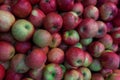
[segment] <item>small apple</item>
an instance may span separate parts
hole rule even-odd
[[[5,76],[5,70],[4,66],[0,64],[0,80],[4,80],[3,79]]]
[[[94,73],[93,75],[92,73],[92,77],[91,80],[104,80],[104,78],[102,74],[98,73]]]
[[[9,60],[14,56],[15,52],[15,50],[13,46],[9,43],[4,41],[0,41],[0,53],[1,57],[0,55],[0,61],[3,61],[4,62]]]
[[[49,46],[52,41],[52,36],[47,30],[41,29],[37,29],[39,30],[36,30],[33,36],[33,41],[36,45],[40,47],[44,47]]]
[[[12,27],[11,31],[14,38],[19,41],[25,41],[29,40],[32,36],[34,32],[34,28],[32,24],[33,23],[31,23],[28,21],[24,19],[20,19],[16,21]]]

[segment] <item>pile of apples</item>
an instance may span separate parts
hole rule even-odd
[[[120,80],[120,0],[0,0],[0,80]]]

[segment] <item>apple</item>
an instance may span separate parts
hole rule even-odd
[[[74,0],[56,0],[58,8],[60,11],[71,11],[74,5]]]
[[[61,44],[62,40],[61,34],[59,33],[53,33],[52,36],[52,40],[49,46],[50,48],[54,48],[59,46]]]
[[[47,56],[46,55],[42,50],[38,49],[33,49],[30,54],[29,53],[25,60],[26,65],[30,68],[34,69],[39,68],[46,62]]]
[[[83,80],[83,76],[81,72],[80,71],[75,69],[73,69],[66,71],[66,72],[64,76],[64,80]]]
[[[88,5],[90,6],[85,7],[84,12],[83,11],[84,18],[91,18],[95,20],[97,20],[99,17],[99,11],[97,7],[93,5]]]
[[[28,19],[34,26],[36,28],[41,27],[43,20],[45,16],[45,15],[39,8],[36,8],[32,9],[32,10]],[[32,1],[33,0],[31,0],[31,1]]]
[[[107,2],[107,3],[102,4],[99,10],[101,19],[104,21],[110,21],[116,16],[118,11],[117,7],[114,3],[110,2]]]
[[[105,49],[109,49],[112,45],[113,44],[113,40],[111,36],[112,35],[106,34],[105,36],[99,39],[99,40],[105,47]]]
[[[43,80],[61,80],[63,75],[62,69],[60,65],[53,63],[49,63],[51,64],[47,64],[44,68],[43,71]]]
[[[44,47],[49,46],[52,41],[52,36],[47,30],[41,29],[37,29],[39,30],[36,30],[33,36],[33,41],[36,45],[40,47]]]
[[[73,47],[77,47],[82,49],[83,47],[81,43],[79,42],[74,45],[73,46]]]
[[[77,13],[78,16],[81,16],[83,13],[84,7],[83,9],[83,4],[79,2],[77,3],[75,3],[72,10],[73,12]]]
[[[40,9],[46,14],[47,14],[51,12],[55,12],[57,7],[56,2],[56,0],[40,0],[39,5]]]
[[[46,47],[40,48],[46,55],[49,51],[49,47],[47,45]]]
[[[113,43],[111,47],[109,49],[115,52],[117,52],[119,48],[119,46],[120,45]]]
[[[77,31],[72,29],[72,30],[65,31],[63,34],[63,41],[68,45],[74,45],[79,42],[80,39],[79,34]]]
[[[21,80],[33,80],[35,79],[29,78],[24,78]]]
[[[49,62],[59,64],[63,62],[64,60],[64,51],[62,49],[58,48],[54,48],[50,50],[47,55],[48,57],[47,58]]]
[[[32,10],[32,7],[29,1],[27,0],[18,0],[12,7],[12,13],[16,16],[20,18],[24,18],[28,16]]]
[[[80,67],[79,69],[83,76],[83,80],[91,80],[92,74],[89,68],[84,67]]]
[[[98,31],[95,37],[97,38],[101,38],[105,36],[107,32],[107,28],[106,24],[102,21],[97,21],[98,27]]]
[[[18,41],[23,41],[21,42],[27,41],[31,38],[34,32],[34,28],[32,24],[33,23],[31,23],[28,21],[24,19],[20,19],[18,20],[14,23],[12,27],[11,32],[14,38]]]
[[[88,50],[93,57],[100,57],[105,49],[105,47],[102,43],[98,41],[95,41],[93,42],[89,45]]]
[[[107,32],[111,32],[113,29],[113,24],[111,22],[107,22],[105,23],[107,27]]]
[[[4,4],[0,6],[0,10],[4,10],[10,12],[11,12],[11,6],[7,4]]]
[[[90,80],[104,80],[104,78],[102,74],[98,73],[94,73],[93,75],[92,73],[92,79]]]
[[[24,73],[28,71],[29,69],[29,67],[25,64],[25,60],[26,56],[23,54],[19,53],[17,54],[11,59],[10,66],[12,70],[18,73]]]
[[[6,70],[9,69],[10,65],[10,61],[2,62],[1,60],[0,63]]]
[[[68,69],[77,69],[78,67],[70,65],[67,61],[64,61],[64,66]]]
[[[98,59],[93,59],[93,60],[89,67],[90,70],[96,72],[100,71],[102,69],[102,65]]]
[[[5,70],[4,66],[0,64],[0,80],[4,80],[3,79],[5,76]]]
[[[90,65],[93,61],[93,59],[91,55],[89,54],[91,53],[85,52],[84,51],[85,57],[85,59],[83,65],[85,67],[89,67]]]
[[[111,51],[112,52],[103,52],[99,59],[101,63],[104,68],[113,69],[117,69],[119,67],[120,61],[119,57],[115,52]]]
[[[5,80],[21,80],[23,76],[23,74],[14,72],[12,69],[8,69],[6,73]]]
[[[51,33],[55,33],[59,31],[60,31],[61,27],[62,29],[63,20],[61,16],[62,15],[57,14],[59,13],[52,12],[48,14],[47,14],[43,21],[44,28],[50,32]]]
[[[16,42],[15,47],[16,52],[25,54],[31,49],[32,45],[29,41],[25,42]]]
[[[83,46],[87,46],[92,43],[93,39],[94,38],[82,38],[81,40],[80,38],[80,42]]]
[[[103,75],[103,77],[107,78],[105,77],[107,77],[114,72],[113,71],[112,69],[104,68],[99,72]]]
[[[82,37],[80,38],[91,38],[96,36],[94,35],[96,35],[98,31],[98,27],[97,23],[94,19],[90,18],[86,18],[82,20],[78,27],[78,31],[80,36]]]
[[[66,31],[67,30],[75,29],[81,21],[81,20],[77,14],[75,12],[71,11],[70,12],[66,12],[62,14],[63,22],[63,27]]]
[[[29,0],[32,5],[34,5],[38,4],[40,0]]]
[[[0,10],[0,32],[8,32],[13,24],[14,24],[15,20],[15,19],[14,15],[9,12],[4,10]]]
[[[0,61],[4,62],[9,60],[14,56],[15,52],[15,48],[13,47],[14,46],[9,43],[5,41],[0,41],[0,53],[1,57],[0,55]]]
[[[96,5],[97,4],[97,0],[91,0],[93,1],[89,0],[77,0],[79,1],[83,2],[82,3],[85,7],[91,5]]]
[[[79,48],[75,47],[72,47],[68,49],[65,54],[65,58],[68,63],[69,64],[74,67],[78,67],[83,66],[84,61],[85,59],[85,55],[83,50]]]

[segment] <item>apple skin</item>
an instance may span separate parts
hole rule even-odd
[[[82,38],[81,40],[80,38],[80,42],[83,46],[87,46],[92,43],[93,39],[94,38]]]
[[[33,80],[35,79],[29,78],[24,78],[21,80]]]
[[[39,30],[36,30],[33,36],[33,42],[38,46],[43,48],[44,47],[49,46],[52,41],[52,36],[47,30],[41,29],[37,29]]]
[[[56,0],[58,9],[61,11],[71,11],[74,5],[74,0]]]
[[[97,0],[91,0],[93,1],[89,0],[78,0],[76,1],[81,2],[84,6],[85,7],[91,5],[96,5],[97,4]]]
[[[52,41],[49,46],[50,48],[54,48],[59,46],[61,44],[62,40],[61,34],[59,33],[53,33],[52,36]]]
[[[110,2],[107,2],[107,3],[102,4],[99,10],[101,19],[104,21],[110,21],[116,16],[118,11],[117,7],[114,3]]]
[[[84,51],[85,55],[85,59],[83,65],[85,67],[89,67],[90,65],[93,61],[93,59],[91,55],[89,54],[91,53],[85,52]]]
[[[32,5],[34,5],[38,4],[40,0],[29,0]]]
[[[25,42],[23,41],[28,41],[32,36],[34,32],[34,28],[32,24],[33,23],[31,23],[28,21],[24,19],[20,19],[16,21],[12,27],[11,32],[14,38],[18,41]]]
[[[81,21],[81,20],[77,14],[75,12],[71,11],[72,12],[67,12],[63,13],[62,17],[63,19],[63,27],[66,31],[67,30],[75,29]]]
[[[12,70],[18,73],[26,73],[29,69],[29,67],[25,64],[25,60],[26,56],[23,54],[19,53],[17,54],[11,59],[10,66]]]
[[[101,38],[105,36],[107,32],[107,28],[106,24],[102,21],[97,21],[98,27],[98,31],[95,37],[97,38]]]
[[[99,39],[99,40],[105,47],[105,49],[109,49],[112,45],[113,44],[113,40],[111,36],[112,35],[106,34],[105,36]]]
[[[0,10],[4,10],[10,12],[11,12],[11,6],[7,4],[2,4],[4,5],[0,5]]]
[[[61,80],[63,75],[62,69],[60,65],[53,63],[49,63],[51,64],[47,64],[44,68],[43,71],[43,80]]]
[[[93,73],[92,75],[92,79],[90,80],[104,80],[104,78],[102,74],[98,73]]]
[[[99,59],[101,63],[104,68],[113,69],[117,69],[119,67],[120,61],[119,57],[116,53],[111,51],[112,52],[103,52],[101,56],[100,55]]]
[[[84,18],[91,18],[95,20],[97,20],[99,17],[99,11],[97,7],[93,5],[88,5],[90,6],[85,7],[84,12],[83,11]]]
[[[8,32],[13,24],[14,24],[15,20],[15,19],[14,15],[9,12],[4,10],[0,10],[0,32]]]
[[[113,71],[112,69],[103,68],[100,72],[103,76],[104,77],[106,78],[107,77],[114,72]]]
[[[89,68],[85,67],[81,67],[77,69],[81,71],[79,72],[81,72],[83,76],[83,80],[91,80],[92,74]]]
[[[63,20],[61,16],[62,15],[57,14],[59,13],[52,12],[48,14],[47,14],[43,21],[44,28],[50,32],[51,33],[56,33],[57,32],[62,28]]]
[[[73,47],[77,47],[83,49],[83,47],[81,43],[79,42],[74,45],[73,46]]]
[[[71,66],[70,63],[69,65],[67,61],[64,61],[64,64],[67,69],[77,69],[79,67]]]
[[[113,43],[111,47],[109,49],[115,52],[117,52],[119,48],[119,46],[120,45]]]
[[[5,80],[21,80],[23,76],[21,73],[17,73],[12,70],[13,69],[8,69],[6,73],[6,75]]]
[[[80,71],[75,69],[73,69],[66,71],[66,72],[64,76],[64,80],[83,80],[83,76],[81,72]]]
[[[9,69],[10,65],[10,61],[2,62],[1,60],[0,63],[5,69],[5,70]]]
[[[62,37],[64,38],[62,38],[64,42],[68,45],[74,45],[79,42],[80,39],[79,34],[77,31],[72,29],[73,30],[69,30],[64,32]]]
[[[102,43],[98,41],[95,41],[93,42],[89,45],[88,50],[92,56],[98,58],[96,57],[100,57],[105,49],[105,47]]]
[[[4,66],[0,64],[0,80],[4,80],[3,79],[5,76],[5,70]]]
[[[25,60],[26,65],[30,68],[34,69],[39,68],[46,62],[47,56],[46,55],[42,50],[38,49],[33,49],[30,54],[29,53]],[[36,64],[36,62],[37,62],[37,63]]]
[[[56,2],[56,0],[40,0],[39,5],[40,9],[46,14],[47,14],[51,12],[55,12],[57,7]]]
[[[4,41],[0,41],[0,53],[1,57],[0,55],[0,61],[4,62],[9,60],[14,56],[15,52],[15,48],[9,43]]]
[[[98,31],[98,27],[97,23],[94,19],[88,18],[86,18],[82,20],[78,27],[78,32],[82,39],[83,38],[91,38],[96,36],[94,35],[96,35]]]
[[[83,7],[82,3],[78,2],[79,3],[75,3],[72,10],[74,12],[79,16],[81,16],[83,13],[84,8]]]
[[[40,27],[42,24],[43,20],[45,16],[45,15],[39,8],[36,8],[32,9],[32,10],[28,19],[34,26],[36,28]]]
[[[83,50],[79,48],[75,47],[72,47],[68,49],[65,54],[66,55],[65,59],[66,57],[66,61],[69,62],[67,63],[74,67],[78,67],[83,66],[84,61],[85,59],[85,55]]]
[[[16,16],[20,18],[24,18],[28,16],[32,10],[32,7],[29,1],[27,0],[18,0],[12,7],[12,13]]]
[[[49,62],[59,64],[63,62],[64,60],[64,51],[62,49],[58,48],[54,48],[50,50],[47,55],[49,57],[47,57]]]
[[[97,59],[93,59],[93,60],[89,67],[90,70],[96,72],[100,71],[102,68],[102,66],[99,60]]]
[[[107,22],[105,23],[107,27],[107,32],[111,32],[113,29],[113,24],[111,22]]]

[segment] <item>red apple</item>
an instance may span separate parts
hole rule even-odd
[[[14,15],[9,12],[4,10],[0,10],[0,32],[5,32],[9,31],[12,25],[14,24],[15,20],[15,19]]]
[[[39,68],[45,63],[47,58],[46,55],[42,50],[38,49],[33,49],[30,54],[29,53],[25,60],[26,63],[28,67],[32,68],[33,69]]]
[[[97,7],[93,5],[88,5],[90,6],[85,7],[84,12],[83,11],[84,18],[91,18],[95,20],[97,20],[99,17],[99,11]]]
[[[30,14],[29,19],[28,19],[34,26],[35,27],[37,28],[41,26],[44,18],[45,16],[45,15],[39,8],[36,8],[32,9],[32,10]]]
[[[18,0],[12,7],[12,11],[14,15],[20,18],[24,18],[28,16],[32,10],[32,7],[29,1],[27,0]]]
[[[111,47],[109,49],[115,52],[117,52],[119,48],[119,46],[120,45],[113,43]]]
[[[40,48],[46,55],[49,51],[49,47],[47,45],[46,47]]]
[[[113,70],[111,69],[104,68],[100,71],[101,73],[105,78],[109,76],[109,75],[113,73]]]
[[[51,12],[55,12],[56,10],[56,0],[40,0],[39,5],[41,10],[46,14],[50,13]]]
[[[88,18],[85,19],[84,18],[80,24],[79,23],[78,29],[79,35],[83,38],[91,38],[96,36],[94,35],[96,35],[98,31],[98,27],[97,23],[94,19]]]
[[[78,67],[83,66],[84,61],[85,59],[85,55],[83,50],[79,48],[75,47],[73,47],[69,48],[66,52],[66,57],[65,58],[69,65],[70,64],[71,66]]]
[[[63,40],[66,44],[70,45],[74,45],[79,42],[80,38],[78,32],[75,30],[67,30],[69,31],[65,31],[63,34]]]
[[[48,14],[47,14],[43,21],[43,26],[44,24],[45,29],[52,33],[56,33],[56,32],[60,31],[60,30],[62,27],[63,22],[62,18],[58,13],[52,12]]]
[[[56,0],[58,8],[60,11],[68,11],[72,10],[72,9],[74,5],[74,0]]]
[[[10,61],[2,62],[1,60],[0,63],[6,70],[9,69],[10,65]]]
[[[25,54],[31,49],[32,45],[29,41],[27,42],[17,42],[15,45],[16,52]]]
[[[65,61],[64,62],[64,66],[68,69],[77,69],[78,67],[73,66],[67,63],[69,62]]]
[[[29,0],[32,5],[34,5],[38,4],[40,0]]]
[[[92,73],[92,79],[90,80],[104,80],[104,78],[102,74],[98,73],[94,73],[93,75]]]
[[[5,76],[5,70],[4,66],[0,64],[0,80],[4,80],[3,79]]]
[[[59,64],[63,62],[64,60],[64,51],[62,49],[58,48],[54,48],[49,51],[47,57],[48,55],[48,61],[54,63]]]
[[[113,29],[113,24],[111,22],[107,22],[105,23],[107,27],[107,32],[111,32]]]
[[[63,27],[65,30],[69,30],[73,29],[77,27],[81,20],[78,15],[74,12],[72,11],[73,12],[69,12],[63,13],[62,17],[63,19]]]
[[[9,11],[10,13],[11,9],[11,6],[7,4],[4,4],[0,6],[0,10],[2,10]]]
[[[0,61],[3,61],[4,62],[9,60],[14,56],[15,52],[15,50],[13,46],[9,43],[4,41],[0,41],[0,53],[1,57],[0,55]]]
[[[76,1],[81,1],[82,3],[85,7],[91,5],[96,5],[97,4],[97,0],[91,0],[93,1],[89,0],[78,0]]]

